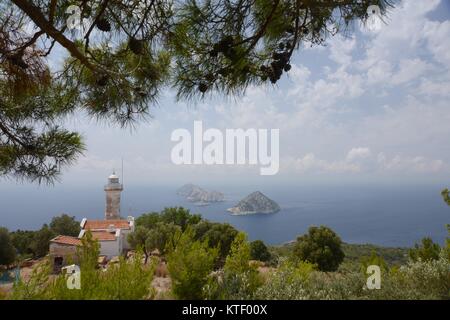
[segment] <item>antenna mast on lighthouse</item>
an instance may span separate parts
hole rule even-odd
[[[121,173],[122,187],[123,189],[124,183],[124,177],[123,162],[123,157],[121,157]],[[123,195],[122,197],[122,204],[123,202]]]
[[[121,159],[121,165],[122,167],[121,167],[122,185],[124,185],[124,178],[123,171],[124,173],[123,169],[123,156]]]

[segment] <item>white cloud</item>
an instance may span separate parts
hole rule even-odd
[[[414,59],[404,59],[399,62],[398,72],[393,75],[391,79],[391,84],[396,85],[403,84],[416,79],[432,67],[430,65],[421,59],[416,58]]]
[[[292,159],[286,160],[288,168],[301,173],[310,172],[321,173],[326,172],[333,173],[360,172],[360,166],[356,164],[345,161],[329,161],[317,158],[313,153],[309,153],[304,156],[300,158],[296,159]]]
[[[442,81],[443,82],[438,82],[427,79],[422,79],[422,80],[418,89],[418,93],[422,95],[432,96],[436,96],[449,97],[450,95],[450,81],[446,80]]]
[[[387,156],[384,152],[380,152],[373,158],[369,148],[352,148],[347,154],[347,158],[340,160],[326,160],[318,158],[314,153],[308,153],[301,157],[297,158],[291,158],[283,159],[284,164],[287,168],[295,171],[299,173],[305,173],[309,172],[316,173],[408,173],[450,173],[450,167],[439,159],[431,159],[421,156],[409,156],[398,154],[391,156]],[[363,161],[355,161],[357,160],[365,160]]]
[[[341,36],[336,36],[330,43],[329,52],[330,50],[330,56],[329,54],[330,59],[337,63],[342,69],[349,65],[352,61],[352,52],[354,49],[356,44],[356,40],[354,37],[350,38],[345,38]]]
[[[363,159],[368,157],[372,154],[371,153],[369,148],[361,147],[357,147],[359,148],[352,148],[348,153],[346,159],[349,161],[351,161],[359,159]]]
[[[328,58],[331,63],[317,65],[321,58],[306,60],[301,58],[295,61],[289,75],[290,81],[273,91],[263,87],[250,89],[245,97],[229,105],[220,104],[218,110],[223,122],[241,127],[279,127],[282,141],[281,156],[285,158],[286,167],[298,172],[380,172],[384,170],[410,172],[440,172],[446,168],[446,161],[450,160],[450,152],[438,146],[445,144],[450,131],[450,115],[446,98],[449,94],[450,74],[446,48],[450,34],[448,22],[429,21],[428,14],[438,7],[439,0],[427,1],[405,0],[391,12],[388,23],[379,33],[359,35],[351,38],[336,37],[331,39],[328,47],[306,51]],[[380,163],[372,150],[384,150],[392,156]],[[316,70],[323,70],[325,75],[320,78]],[[420,154],[424,156],[405,156],[404,154]],[[342,150],[350,151],[342,157]]]
[[[388,61],[384,60],[380,60],[376,62],[371,66],[371,67],[367,69],[367,84],[369,85],[382,84],[392,77],[392,67],[390,63]]]
[[[250,87],[242,98],[205,101],[193,108],[188,108],[184,103],[175,105],[172,101],[158,111],[157,117],[159,124],[154,131],[143,130],[147,137],[142,137],[142,130],[137,136],[122,138],[115,134],[112,138],[120,142],[119,147],[130,156],[136,179],[168,175],[202,174],[227,176],[234,172],[245,173],[248,168],[208,167],[175,167],[168,164],[170,147],[160,141],[169,141],[168,128],[191,127],[193,120],[204,120],[205,126],[220,128],[280,128],[281,173],[287,173],[293,177],[307,172],[322,173],[370,173],[377,177],[382,172],[414,174],[426,172],[438,176],[449,172],[450,150],[447,146],[450,133],[450,116],[448,100],[450,96],[450,41],[450,21],[431,21],[429,15],[439,4],[438,0],[405,0],[391,12],[388,24],[376,33],[358,33],[350,39],[339,37],[331,39],[328,46],[318,49],[301,50],[294,58],[291,71],[273,89],[271,85],[256,87]],[[92,156],[80,165],[82,169],[109,167],[113,165],[105,151],[105,136],[101,135],[88,136],[91,150],[96,150],[98,158]],[[143,150],[141,142],[148,138],[148,148]]]
[[[410,172],[430,173],[443,172],[449,172],[448,168],[442,160],[438,160],[428,159],[421,156],[417,156],[411,157],[400,155],[396,155],[392,158],[388,158],[384,153],[379,153],[377,156],[377,161],[380,166],[380,169],[391,171]]]
[[[296,64],[292,65],[292,68],[289,73],[289,77],[295,82],[297,86],[301,85],[305,85],[307,81],[308,81],[311,74],[311,71],[306,67],[302,65],[297,66]]]
[[[450,43],[449,39],[450,29],[450,21],[448,20],[443,22],[432,21],[428,21],[424,24],[423,31],[423,37],[427,40],[428,50],[433,53],[435,60],[438,61],[448,69],[450,66]]]

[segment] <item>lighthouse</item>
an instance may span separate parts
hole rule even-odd
[[[119,178],[114,171],[108,178],[108,184],[104,188],[106,195],[106,200],[105,219],[107,220],[120,219],[120,202],[121,192],[123,189],[123,185],[119,183]]]

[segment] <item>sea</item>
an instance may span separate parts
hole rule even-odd
[[[305,233],[310,226],[326,225],[334,230],[347,243],[372,244],[395,247],[410,247],[424,237],[429,237],[443,245],[447,234],[446,224],[450,223],[450,207],[443,202],[440,192],[444,187],[439,185],[377,186],[366,185],[360,186],[279,186],[275,187],[239,186],[212,186],[213,189],[223,192],[226,198],[224,202],[214,203],[207,206],[199,206],[186,200],[176,194],[177,186],[165,186],[150,185],[126,187],[122,194],[121,216],[132,215],[136,217],[143,213],[159,211],[166,207],[183,206],[211,221],[226,222],[247,233],[250,240],[260,239],[268,244],[275,245],[286,243]],[[6,227],[10,230],[23,229],[36,230],[45,223],[49,223],[52,217],[65,213],[74,216],[80,220],[85,217],[93,219],[103,219],[105,196],[101,186],[68,187],[60,184],[50,187],[34,187],[24,184],[13,188],[0,186],[0,226]],[[241,216],[233,216],[226,210],[250,193],[257,189],[278,203],[282,209],[278,213]]]

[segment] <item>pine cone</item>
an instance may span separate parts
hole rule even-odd
[[[107,19],[103,18],[98,19],[98,20],[96,24],[97,28],[101,30],[101,31],[108,32],[111,30],[111,26],[110,22]]]
[[[134,54],[139,55],[143,53],[144,46],[143,41],[144,40],[139,40],[135,38],[130,38],[128,45],[130,49]]]
[[[202,83],[199,84],[198,88],[200,92],[204,93],[208,90],[208,86],[207,84],[202,82]]]
[[[96,82],[98,86],[102,86],[102,87],[107,85],[109,78],[107,75],[104,75],[100,76],[97,80],[97,82]]]

